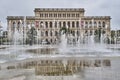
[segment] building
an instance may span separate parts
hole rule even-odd
[[[52,43],[57,43],[55,42],[59,40],[59,32],[62,27],[66,27],[69,28],[74,37],[74,38],[83,36],[87,35],[91,35],[95,33],[96,30],[101,29],[101,31],[103,31],[106,36],[110,36],[110,25],[111,27],[110,23],[111,17],[109,16],[85,16],[85,12],[84,8],[35,8],[34,12],[35,16],[25,16],[27,17],[21,16],[7,16],[7,20],[8,30],[9,36],[8,34],[9,39],[12,39],[13,34],[15,30],[15,26],[17,31],[18,29],[18,32],[25,33],[29,30],[30,27],[35,27],[35,28],[37,31],[37,38],[38,42],[42,42],[44,41]]]
[[[117,44],[115,43],[120,44],[120,30],[111,30],[111,37],[112,43],[114,43]]]

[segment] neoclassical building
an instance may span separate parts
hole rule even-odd
[[[17,31],[24,34],[31,28],[29,27],[35,27],[35,28],[37,32],[37,38],[38,42],[46,41],[51,43],[55,43],[58,39],[59,41],[59,32],[62,27],[66,27],[69,28],[74,37],[74,38],[82,36],[95,34],[95,31],[99,29],[101,29],[101,30],[106,36],[110,36],[110,23],[111,17],[109,16],[85,16],[85,12],[84,8],[35,8],[34,12],[35,16],[7,16],[7,20],[8,30],[9,36],[8,34],[9,39],[12,39],[13,34],[15,30],[19,30]]]

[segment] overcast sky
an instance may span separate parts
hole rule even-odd
[[[120,0],[0,0],[0,19],[2,22],[3,27],[4,25],[4,29],[5,29],[7,25],[6,21],[6,17],[9,16],[34,16],[34,11],[33,13],[34,8],[84,8],[86,10],[85,15],[88,16],[111,16],[112,20],[111,18],[111,28],[114,29],[120,29],[120,16],[119,18],[120,12]]]

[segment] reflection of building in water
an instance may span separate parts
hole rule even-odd
[[[9,39],[11,39],[14,31],[16,27],[19,32],[26,33],[31,26],[35,27],[38,33],[37,35],[38,41],[39,43],[43,41],[44,42],[46,41],[50,43],[56,43],[59,38],[59,31],[61,27],[68,27],[70,29],[70,33],[72,33],[73,37],[73,39],[75,39],[81,36],[96,34],[94,33],[100,28],[103,33],[107,36],[110,36],[110,16],[85,16],[84,14],[85,10],[82,8],[35,8],[34,12],[35,14],[35,16],[26,16],[26,18],[22,16],[9,16],[7,17],[8,27]]]
[[[90,68],[101,67],[110,67],[111,65],[111,63],[109,59],[105,59],[99,60],[100,59],[90,60],[92,59],[88,60],[90,59],[85,60],[85,59],[78,60],[74,60],[68,59],[64,60],[58,59],[60,60],[53,60],[49,59],[51,60],[39,60],[35,61],[37,60],[32,61],[20,62],[14,65],[8,65],[7,69],[16,69],[14,68],[20,69],[18,68],[23,69],[31,69],[35,68],[35,71],[36,75],[52,76],[58,76],[65,75],[63,76],[73,75],[82,71],[86,68]]]

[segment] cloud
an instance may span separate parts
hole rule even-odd
[[[120,20],[119,16],[120,12],[119,9],[120,5],[120,1],[118,0],[1,0],[0,3],[1,3],[0,6],[0,19],[3,23],[3,25],[5,28],[7,24],[6,21],[6,17],[9,16],[33,16],[34,14],[33,10],[35,9],[33,8],[85,8],[86,12],[85,11],[85,15],[90,16],[111,16],[112,20],[111,21],[111,25],[112,29],[119,28],[120,30],[120,22],[119,24]]]

